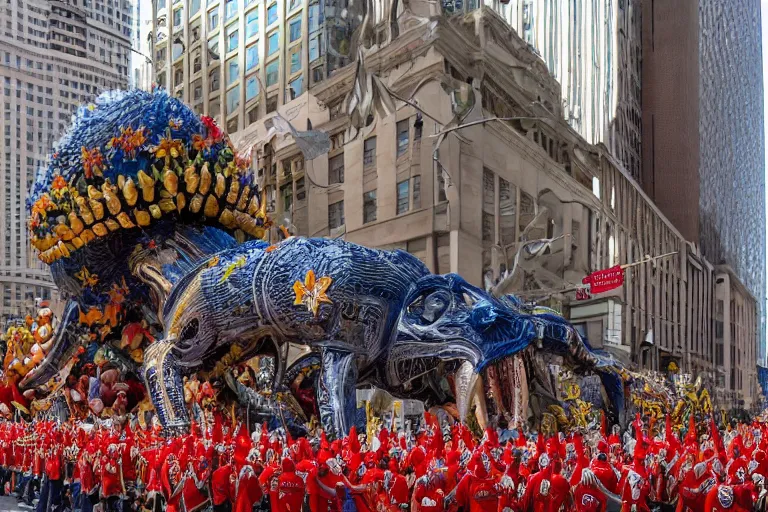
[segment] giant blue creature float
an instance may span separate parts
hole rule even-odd
[[[200,120],[183,105],[162,92],[133,92],[105,98],[80,112],[70,133],[62,140],[50,166],[41,175],[31,200],[33,241],[51,267],[57,284],[71,299],[55,345],[43,363],[26,377],[21,385],[32,388],[50,378],[82,342],[76,323],[106,343],[137,321],[144,320],[154,335],[135,371],[142,376],[161,423],[171,431],[184,430],[191,422],[183,391],[184,376],[238,363],[260,354],[272,354],[276,361],[275,389],[286,393],[299,370],[318,362],[317,403],[324,428],[337,436],[346,433],[354,421],[356,387],[371,384],[400,397],[417,398],[432,406],[454,401],[463,420],[474,402],[478,416],[487,416],[486,393],[494,397],[491,406],[498,414],[527,405],[528,388],[537,386],[537,353],[560,354],[574,369],[598,373],[615,409],[622,408],[621,378],[613,360],[592,350],[573,328],[556,314],[533,314],[511,296],[496,298],[453,275],[432,275],[417,258],[405,252],[375,250],[336,240],[289,238],[270,244],[262,240],[270,224],[246,160],[238,158],[226,137],[209,119]],[[300,348],[301,358],[288,356]]]

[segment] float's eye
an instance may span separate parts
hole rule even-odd
[[[189,340],[194,338],[197,336],[199,329],[199,321],[196,317],[187,323],[183,328],[180,335],[181,341]]]
[[[420,322],[426,325],[436,322],[444,313],[447,309],[450,303],[450,298],[447,292],[439,290],[423,294],[408,306],[408,313]]]

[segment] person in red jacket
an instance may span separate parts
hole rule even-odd
[[[264,495],[262,486],[259,479],[262,472],[262,466],[256,460],[255,455],[249,455],[245,464],[242,465],[237,475],[233,475],[235,479],[234,493],[235,501],[234,512],[252,512],[253,506],[262,501]]]
[[[499,501],[502,493],[500,482],[491,475],[492,467],[490,457],[484,452],[476,452],[468,468],[470,470],[462,479],[455,490],[455,502],[467,512],[489,512],[498,510]]]
[[[578,512],[605,512],[608,502],[608,497],[603,491],[604,487],[593,472],[588,467],[581,470],[579,482],[573,487],[573,493],[574,509]]]
[[[445,487],[444,468],[438,465],[432,464],[425,475],[417,479],[415,483],[411,500],[411,512],[442,512],[445,508],[445,502],[446,492]],[[463,496],[456,499],[462,500]]]
[[[562,506],[569,507],[570,493],[570,487],[567,481],[557,470],[558,460],[558,453],[552,450],[550,454],[544,453],[539,458],[540,471],[530,477],[523,499],[523,510],[527,512],[557,512]]]
[[[196,512],[208,509],[211,503],[207,487],[208,481],[211,473],[208,458],[202,455],[188,462],[187,475],[182,491],[185,512]]]
[[[337,504],[335,490],[337,479],[328,466],[325,461],[321,461],[318,466],[310,470],[307,475],[306,481],[307,491],[309,498],[309,505],[311,512],[336,512],[337,508]]]
[[[81,452],[77,464],[80,472],[81,488],[81,508],[82,512],[92,512],[94,506],[98,501],[99,484],[94,467],[94,460],[96,456],[96,447],[91,441]]]
[[[182,491],[186,475],[182,473],[179,461],[176,455],[172,453],[162,462],[161,475],[162,489],[166,504],[166,512],[181,512]]]
[[[102,486],[101,491],[101,499],[104,506],[104,510],[108,512],[118,511],[120,498],[124,491],[122,484],[122,461],[120,457],[118,445],[110,442],[104,455],[101,462],[101,482]]]
[[[281,463],[281,472],[278,478],[278,487],[277,510],[281,512],[301,512],[305,494],[305,486],[304,482],[295,472],[295,466],[292,460],[288,457],[284,457]]]
[[[213,508],[214,512],[230,512],[232,509],[234,474],[232,466],[229,462],[229,458],[225,452],[220,454],[218,459],[219,465],[213,472],[211,478],[211,487]]]

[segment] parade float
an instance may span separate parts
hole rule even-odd
[[[297,238],[270,221],[250,156],[240,155],[212,118],[200,117],[164,91],[104,94],[94,104],[81,108],[36,181],[29,200],[31,240],[67,302],[60,320],[45,314],[7,332],[1,411],[8,415],[50,414],[54,403],[66,402],[66,415],[87,419],[138,413],[141,421],[158,421],[168,433],[184,431],[203,409],[215,406],[231,415],[266,413],[287,424],[305,425],[315,417],[330,435],[343,436],[356,421],[356,389],[373,386],[395,397],[420,400],[426,408],[446,410],[454,421],[471,417],[482,427],[498,415],[515,424],[566,428],[593,425],[603,409],[615,422],[623,415],[629,373],[608,354],[595,350],[556,312],[522,303],[512,295],[495,296],[455,275],[433,275],[419,259],[405,252],[376,250],[338,240]],[[288,136],[301,137],[292,127]]]

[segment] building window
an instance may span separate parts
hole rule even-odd
[[[230,114],[234,112],[238,109],[240,99],[239,84],[231,89],[227,93],[227,114]]]
[[[278,102],[277,94],[273,95],[268,97],[267,99],[266,106],[266,110],[268,114],[277,110],[277,100]]]
[[[271,62],[267,64],[266,71],[266,88],[277,84],[278,82],[279,59]]]
[[[248,77],[246,83],[246,102],[254,98],[258,95],[259,91],[259,85],[257,77],[254,75]]]
[[[219,19],[218,8],[208,11],[208,31],[212,31],[218,27],[219,23]]]
[[[397,215],[407,212],[409,209],[409,180],[405,180],[397,183]]]
[[[309,33],[313,32],[319,29],[322,22],[322,15],[319,3],[314,3],[309,6]]]
[[[275,31],[268,36],[268,50],[267,55],[270,56],[276,53],[279,49],[279,31]]]
[[[182,22],[182,14],[183,8],[179,8],[173,11],[173,26],[176,27],[180,26]]]
[[[323,80],[323,69],[322,65],[317,67],[313,68],[311,72],[312,74],[312,83],[313,85]]]
[[[238,80],[239,76],[239,66],[237,61],[237,57],[233,57],[227,61],[227,83],[226,81],[227,86],[231,85]]]
[[[284,185],[280,187],[280,192],[283,203],[283,212],[291,212],[293,201],[293,182]]]
[[[219,53],[219,45],[218,36],[214,36],[213,38],[209,39],[208,44],[208,63],[210,64],[213,60],[217,60],[220,58]]]
[[[194,16],[199,10],[200,8],[200,0],[191,0],[190,5],[190,17]]]
[[[251,108],[248,112],[248,123],[251,124],[257,121],[258,117],[258,106]]]
[[[275,3],[268,7],[267,12],[267,25],[270,25],[276,22],[278,18],[277,11],[277,4]]]
[[[329,159],[329,184],[338,184],[344,182],[344,154],[342,153]]]
[[[485,169],[483,173],[482,206],[482,240],[487,244],[491,244],[495,243],[495,201],[496,197],[495,188],[495,177],[493,173]]]
[[[409,120],[406,119],[397,123],[396,127],[397,135],[397,156],[400,156],[404,154],[408,151],[409,141]]]
[[[253,44],[246,49],[246,70],[250,70],[258,66],[259,62],[258,46],[257,44]]]
[[[220,85],[219,80],[220,80],[219,73],[219,69],[218,67],[209,73],[209,78],[210,90],[211,92],[219,90]]]
[[[302,47],[300,43],[290,49],[290,74],[291,74],[301,71],[301,51]]]
[[[301,38],[301,17],[300,15],[289,21],[289,42],[294,42]]]
[[[344,215],[344,201],[343,200],[330,204],[329,203],[328,220],[330,230],[336,229],[340,227],[345,224]]]
[[[304,178],[303,177],[296,180],[296,201],[302,201],[306,199],[306,195],[305,184]],[[303,158],[298,162],[303,170]]]
[[[237,50],[239,43],[239,36],[238,31],[235,24],[227,28],[227,52],[229,52]]]
[[[421,208],[420,185],[420,175],[412,177],[412,185],[413,207],[415,210]]]
[[[499,178],[499,221],[500,243],[504,248],[516,242],[516,187],[502,178]]]
[[[300,96],[302,92],[303,84],[303,77],[299,76],[299,77],[290,82],[288,89],[290,96],[289,101],[294,99]]]
[[[364,141],[364,167],[371,167],[375,166],[376,162],[376,137],[374,136],[369,138]]]
[[[289,5],[289,11],[292,11],[297,8],[301,6],[301,0],[290,0]]]
[[[258,34],[259,30],[259,26],[258,9],[255,9],[247,13],[246,18],[246,38],[250,38]]]
[[[318,34],[318,35],[311,37],[309,43],[309,58],[310,62],[314,61],[318,59],[323,55],[322,44],[322,34]]]
[[[368,223],[376,221],[377,217],[377,205],[376,190],[372,190],[363,194],[363,222]]]
[[[237,14],[237,0],[226,0],[225,9],[226,20],[229,20]]]
[[[423,121],[421,113],[417,113],[415,122],[414,123],[414,140],[420,140],[422,136]]]

